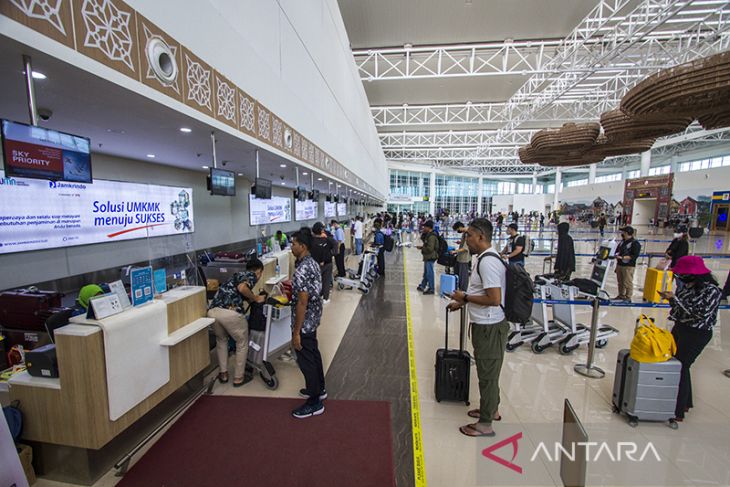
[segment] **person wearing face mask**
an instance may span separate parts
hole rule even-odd
[[[634,237],[635,231],[633,227],[628,226],[620,228],[622,240],[616,251],[616,255],[617,265],[616,269],[618,286],[618,294],[615,300],[630,302],[633,294],[633,282],[636,263],[641,251],[641,245]]]
[[[671,261],[670,268],[674,268],[681,257],[688,255],[689,251],[689,245],[687,231],[686,227],[678,227],[673,235],[673,239],[669,246],[665,252],[665,258]],[[677,290],[679,290],[682,284],[681,281],[677,280]]]
[[[676,293],[666,291],[659,293],[663,298],[668,300],[671,308],[669,319],[675,322],[672,331],[677,347],[676,357],[682,364],[675,414],[675,421],[682,421],[686,412],[693,407],[690,368],[712,337],[713,328],[717,322],[719,306],[722,296],[722,290],[701,257],[688,255],[678,259],[677,263],[673,268],[676,279],[685,283]]]

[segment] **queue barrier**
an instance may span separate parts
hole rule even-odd
[[[600,306],[643,308],[670,308],[670,304],[662,303],[638,302],[623,302],[600,299]],[[593,306],[593,300],[559,300],[535,298],[532,303],[555,305],[553,304],[575,305],[582,305]],[[719,309],[723,310],[730,309],[730,304],[720,305]]]

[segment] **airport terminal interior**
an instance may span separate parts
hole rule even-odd
[[[141,486],[730,486],[730,304],[730,1],[713,0],[0,0],[0,104],[2,163],[0,170],[0,406],[0,486]]]

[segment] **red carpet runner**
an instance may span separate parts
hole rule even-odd
[[[290,416],[290,411],[301,404],[303,400],[247,397],[203,396],[175,423],[129,471],[118,485],[123,487],[202,486],[310,487],[325,486],[370,486],[385,487],[395,485],[391,442],[390,409],[388,402],[327,400],[325,414],[299,421]]]

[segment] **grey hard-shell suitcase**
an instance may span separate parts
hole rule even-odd
[[[638,362],[631,358],[629,349],[623,349],[618,352],[612,399],[614,412],[626,414],[632,427],[637,426],[639,420],[646,421],[669,421],[669,426],[676,430],[677,424],[674,420],[677,395],[681,370],[681,363],[673,358],[665,362],[649,363]]]

